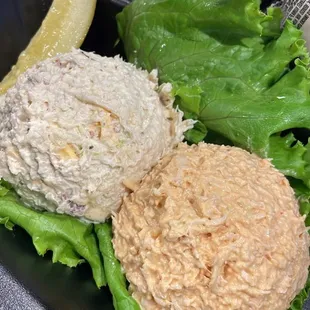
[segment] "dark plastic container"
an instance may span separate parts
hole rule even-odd
[[[30,237],[18,227],[12,233],[0,225],[0,310],[39,310],[43,309],[64,310],[93,310],[97,309],[106,310],[114,309],[110,292],[107,288],[98,290],[93,281],[90,268],[87,264],[82,265],[75,269],[71,269],[60,264],[52,264],[50,255],[43,258],[38,256],[34,248]],[[52,0],[0,0],[0,81],[16,60],[21,51],[25,48],[33,35],[39,27],[50,6]],[[100,54],[110,56],[123,53],[121,44],[113,47],[118,37],[115,16],[123,7],[131,2],[130,0],[98,0],[95,18],[82,48],[87,51],[95,51]],[[310,306],[306,305],[304,310],[310,310]],[[264,7],[271,2],[266,0]]]

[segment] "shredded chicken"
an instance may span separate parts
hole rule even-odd
[[[226,310],[232,309],[245,310],[286,310],[294,297],[303,287],[307,279],[309,262],[309,239],[304,220],[300,215],[294,193],[287,180],[281,173],[272,167],[271,163],[236,147],[220,146],[202,143],[198,146],[188,146],[182,143],[173,154],[167,156],[145,177],[137,190],[125,199],[119,213],[113,218],[114,236],[113,242],[116,255],[122,264],[134,296],[143,309]]]
[[[164,91],[171,91],[171,86],[165,85],[159,90],[156,71],[151,73],[141,70],[117,57],[113,58],[104,57],[74,49],[71,53],[61,55],[41,62],[20,76],[16,85],[6,93],[5,102],[0,104],[0,176],[12,184],[26,205],[55,212],[67,214],[96,222],[102,222],[120,207],[123,195],[129,194],[122,181],[133,178],[140,180],[157,162],[183,139],[183,132],[193,127],[193,121],[182,121],[183,113],[172,108],[173,97]]]

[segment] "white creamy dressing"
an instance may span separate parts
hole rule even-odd
[[[118,57],[108,58],[74,49],[72,52],[41,62],[22,75],[15,86],[6,93],[5,103],[0,105],[0,177],[12,183],[25,204],[40,209],[69,214],[92,221],[102,222],[120,207],[122,196],[129,191],[122,183],[140,180],[162,156],[169,152],[177,143],[183,140],[183,132],[193,127],[193,121],[182,121],[182,112],[172,109],[171,85],[167,84],[158,87],[156,72],[149,73],[138,69]]]

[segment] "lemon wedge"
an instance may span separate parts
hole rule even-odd
[[[94,16],[96,5],[96,0],[54,0],[41,26],[26,48],[20,55],[15,66],[14,65],[9,73],[8,73],[0,84],[0,95],[4,94],[8,89],[14,85],[18,76],[36,63],[50,57],[54,56],[58,53],[63,53],[68,52],[74,47],[79,48],[85,39]]]

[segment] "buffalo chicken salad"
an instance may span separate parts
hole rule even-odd
[[[309,55],[300,31],[288,20],[282,28],[282,14],[279,8],[269,8],[266,14],[260,10],[260,1],[250,0],[220,2],[215,0],[135,0],[117,16],[119,35],[123,42],[127,58],[101,56],[80,49],[81,40],[58,49],[55,44],[47,57],[38,52],[37,58],[27,57],[45,37],[44,23],[49,23],[50,12],[36,35],[0,87],[0,179],[0,223],[10,230],[17,224],[28,232],[39,255],[52,251],[54,260],[73,268],[85,260],[91,266],[94,280],[98,288],[109,286],[115,309],[271,309],[302,309],[309,292],[309,257],[310,167],[308,138],[310,133],[310,93]],[[88,29],[92,16],[90,8],[89,18],[85,18],[84,31]],[[92,5],[82,0],[75,0],[77,7]],[[61,3],[55,0],[53,4],[61,13]],[[63,23],[72,16],[65,15]]]

